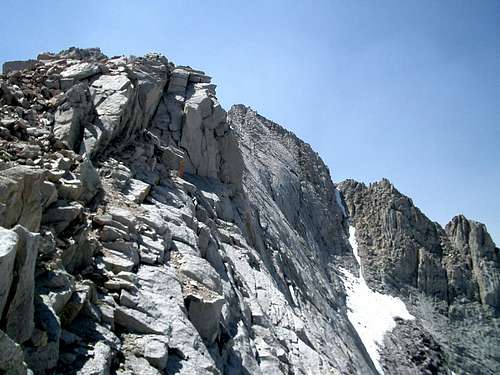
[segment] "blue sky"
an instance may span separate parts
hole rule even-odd
[[[486,224],[498,244],[500,237],[500,0],[467,1],[333,1],[214,1],[128,1],[124,0],[78,1],[40,1],[2,0],[0,24],[0,61],[32,58],[40,51],[57,51],[70,46],[89,47],[98,45],[107,55],[126,54],[140,55],[152,51],[161,52],[174,62],[202,69],[215,78],[219,98],[227,110],[233,103],[244,103],[295,132],[317,150],[330,168],[334,181],[350,178],[368,182],[387,177],[433,220],[446,224],[452,216],[462,213]]]

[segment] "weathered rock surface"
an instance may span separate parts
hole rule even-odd
[[[396,330],[386,348],[387,361],[394,361],[390,367],[397,372],[421,372],[425,370],[405,368],[410,363],[395,365],[400,360],[389,353],[399,346],[405,347],[403,336],[407,336],[409,340],[421,340],[420,335],[429,336],[428,341],[437,342],[433,353],[419,354],[423,362],[425,358],[438,356],[446,358],[450,367],[458,370],[462,369],[472,373],[484,372],[493,373],[498,370],[500,362],[491,354],[500,343],[498,324],[499,307],[498,302],[500,266],[499,260],[500,252],[491,239],[484,225],[467,219],[462,215],[455,217],[444,229],[438,224],[429,220],[413,203],[409,198],[401,194],[387,179],[367,185],[348,179],[338,185],[344,197],[351,222],[355,226],[363,272],[370,285],[375,288],[406,296],[425,328],[424,332],[412,334],[402,328]],[[433,363],[434,373],[446,373],[446,366]],[[471,329],[484,339],[480,342],[468,333]]]
[[[2,373],[16,375],[24,375],[28,374],[28,370],[26,365],[23,360],[23,353],[22,348],[11,339],[10,340],[9,336],[2,331],[0,331],[0,353],[3,353],[0,357],[0,370]]]
[[[7,228],[11,228],[17,223],[32,231],[38,231],[42,214],[42,207],[40,190],[40,186],[43,180],[43,174],[41,170],[26,166],[15,166],[15,167],[3,170],[0,179],[0,226]]]
[[[8,299],[14,273],[13,272],[16,256],[17,246],[19,239],[15,232],[0,227],[0,300],[0,316],[2,316]]]
[[[347,316],[344,287],[339,267],[358,270],[348,239],[348,224],[356,226],[363,271],[372,287],[403,295],[418,320],[414,322],[401,321],[387,336],[382,355],[386,373],[436,373],[463,368],[473,373],[482,366],[485,374],[498,372],[498,336],[496,318],[499,301],[498,251],[483,226],[458,216],[444,230],[430,221],[387,181],[368,187],[350,180],[339,185],[343,198],[332,182],[329,170],[313,150],[294,135],[241,104],[226,113],[217,100],[215,86],[204,72],[185,66],[176,66],[161,55],[107,58],[99,49],[69,49],[58,53],[41,53],[35,62],[7,64],[0,86],[0,372],[19,374],[192,374],[376,374],[376,368]],[[466,347],[461,346],[458,337],[465,337]],[[485,343],[477,342],[476,329]],[[423,298],[437,298],[429,304]],[[476,314],[472,330],[467,330]]]
[[[405,321],[401,319],[394,330],[386,336],[383,352],[383,368],[385,374],[448,374],[444,351],[435,340],[428,332],[413,321]]]
[[[37,259],[40,235],[29,232],[23,227],[18,225],[12,230],[18,235],[18,240],[16,254],[16,259],[13,272],[14,278],[10,293],[11,298],[8,310],[5,316],[5,332],[18,343],[23,343],[31,337],[34,327],[34,291],[35,263]]]
[[[467,219],[462,214],[453,218],[445,229],[454,251],[449,257],[448,264],[448,277],[450,285],[450,293],[456,297],[464,296],[495,308],[500,309],[500,251],[495,245],[483,224]]]
[[[432,222],[416,208],[408,197],[402,195],[387,179],[367,186],[352,180],[348,180],[338,185],[346,201],[350,217],[356,229],[356,236],[365,277],[369,283],[380,288],[389,285],[397,289],[409,286],[417,288],[428,294],[444,300],[448,299],[446,271],[442,261],[446,250],[442,246],[442,229]]]

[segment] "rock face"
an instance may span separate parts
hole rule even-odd
[[[498,251],[483,226],[458,216],[444,230],[430,221],[387,181],[368,187],[350,180],[335,188],[328,169],[311,147],[277,124],[267,120],[248,107],[236,104],[227,114],[217,100],[215,86],[204,72],[169,62],[166,57],[152,53],[143,57],[106,57],[100,50],[71,48],[59,53],[43,53],[27,64],[8,64],[0,83],[0,348],[0,372],[11,374],[217,374],[377,374],[376,367],[348,318],[341,269],[359,270],[347,237],[349,223],[356,227],[363,270],[370,285],[407,298],[418,319],[414,322],[401,321],[386,337],[382,363],[387,373],[445,373],[450,369],[496,371],[498,335],[492,324],[498,309]],[[475,327],[490,341],[487,345],[471,344],[460,352],[457,345],[449,344],[445,333],[450,327],[473,341],[475,333],[464,333],[475,311],[482,315]],[[417,293],[440,300],[440,309],[407,297]]]
[[[500,308],[500,282],[498,270],[500,270],[500,254],[483,224],[466,219],[462,214],[453,218],[445,229],[454,250],[448,262],[448,275],[450,286],[450,293],[456,298],[464,296],[470,299],[477,300],[484,305],[488,305],[497,309]]]
[[[432,222],[415,207],[410,199],[402,195],[387,179],[367,186],[349,179],[339,185],[345,199],[351,220],[356,228],[358,247],[362,261],[362,265],[367,282],[380,289],[387,285],[397,289],[409,286],[419,289],[428,294],[444,300],[448,299],[446,270],[442,263],[445,250],[441,245],[442,229]]]
[[[423,323],[425,330],[414,328],[414,340],[430,335],[429,340],[435,340],[440,353],[445,350],[450,366],[473,373],[484,372],[493,374],[500,368],[498,358],[491,354],[500,343],[498,330],[499,300],[500,250],[495,246],[484,225],[467,219],[462,215],[454,217],[444,230],[438,223],[432,222],[387,180],[367,185],[348,179],[338,185],[346,203],[351,222],[355,226],[363,271],[370,285],[376,289],[388,291],[392,294],[403,294]],[[403,365],[395,365],[399,361],[393,357],[389,359],[397,372],[410,371]],[[396,330],[392,337],[404,335],[410,337],[408,328]],[[395,348],[403,344],[393,341],[386,344]],[[474,337],[481,336],[483,341],[478,343]],[[472,329],[476,331],[476,335],[467,334]],[[432,356],[443,357],[436,351]],[[386,354],[391,357],[386,347]]]

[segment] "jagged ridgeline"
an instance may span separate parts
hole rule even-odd
[[[43,53],[35,60],[4,63],[0,91],[0,374],[380,374],[434,374],[469,373],[494,374],[500,372],[498,318],[500,303],[500,255],[484,226],[458,215],[445,229],[428,219],[386,180],[369,186],[348,180],[335,187],[329,172],[317,153],[293,134],[241,104],[226,112],[219,103],[210,76],[187,66],[176,66],[158,53],[139,57],[107,57],[98,49],[71,48],[59,53]],[[355,287],[358,276],[367,295],[376,301],[379,295],[408,311],[402,316],[389,316],[376,331],[369,319],[363,326],[356,318],[374,307],[360,299]]]

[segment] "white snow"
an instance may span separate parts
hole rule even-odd
[[[340,193],[337,189],[335,189],[335,193],[336,199],[337,204],[339,205],[342,211],[344,217],[346,217],[348,216],[346,212],[346,210],[343,203],[341,198]]]
[[[383,345],[384,334],[392,330],[396,325],[394,318],[398,317],[409,320],[414,318],[408,311],[404,303],[401,299],[380,293],[372,290],[368,287],[361,271],[359,277],[357,277],[347,270],[341,269],[343,279],[347,294],[348,318],[356,330],[373,362],[380,374],[384,374],[380,362],[379,348]],[[355,235],[355,228],[351,226],[349,229],[349,241],[353,249],[354,255],[361,269],[360,257],[359,257]]]
[[[355,236],[355,229],[353,226],[349,226],[349,242],[353,250],[353,253],[356,259],[360,269],[360,273],[362,273],[361,264],[361,260],[359,255],[358,250],[357,244]]]

